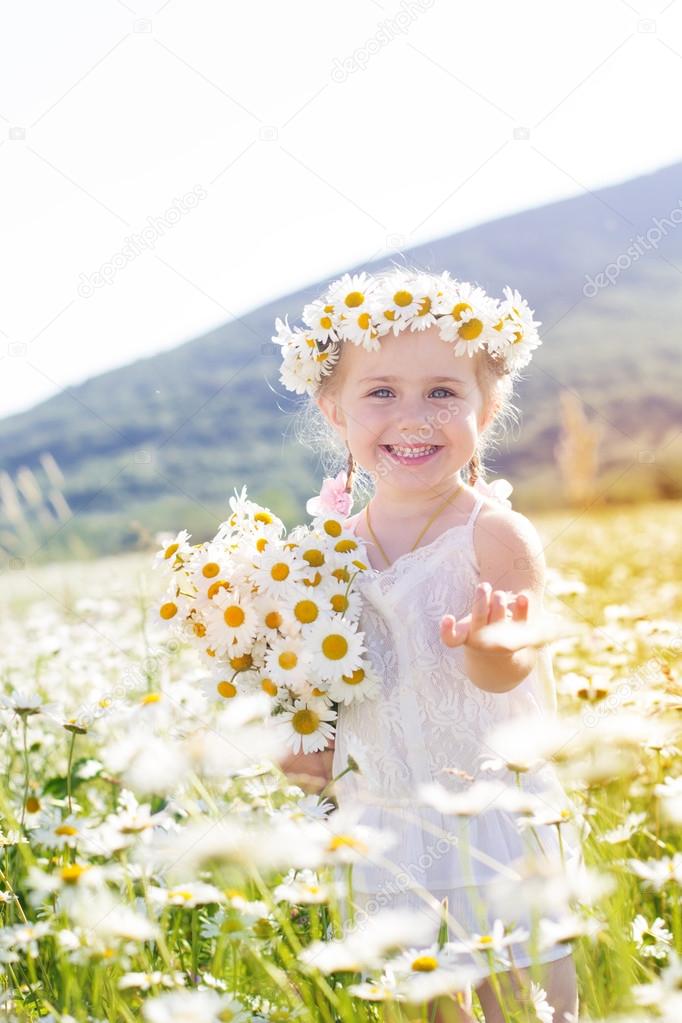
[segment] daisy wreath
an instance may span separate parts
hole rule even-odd
[[[513,374],[529,363],[534,349],[542,343],[537,331],[542,322],[533,320],[533,311],[517,291],[505,286],[503,300],[494,299],[478,286],[452,278],[448,271],[436,274],[397,269],[375,277],[365,272],[354,275],[347,274],[330,285],[320,297],[304,307],[302,317],[306,328],[292,327],[277,317],[272,341],[282,347],[281,384],[295,393],[315,396],[324,377],[330,373],[340,354],[340,342],[347,341],[371,351],[380,350],[382,337],[392,331],[395,335],[405,330],[422,331],[437,323],[441,340],[452,344],[454,355],[472,355],[484,348],[495,358],[503,360],[505,371]]]

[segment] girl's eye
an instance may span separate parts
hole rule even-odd
[[[454,396],[454,392],[447,388],[443,387],[437,387],[433,388],[431,394],[434,391],[444,391],[447,395]],[[390,389],[385,387],[381,387],[371,392],[369,396],[379,396],[379,392],[384,391],[382,392],[390,391]]]

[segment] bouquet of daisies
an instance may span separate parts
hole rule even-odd
[[[215,700],[233,700],[244,694],[264,692],[271,696],[276,723],[285,729],[293,753],[322,751],[334,735],[337,705],[374,696],[379,683],[366,658],[363,633],[359,630],[360,598],[352,583],[367,567],[357,538],[344,525],[350,499],[345,493],[345,471],[335,478],[325,480],[320,495],[306,503],[312,524],[296,526],[287,536],[283,522],[274,513],[247,498],[245,487],[228,500],[232,513],[210,541],[191,545],[189,532],[182,530],[156,554],[155,563],[169,574],[169,586],[158,612],[173,631],[196,647],[209,668],[205,687]]]

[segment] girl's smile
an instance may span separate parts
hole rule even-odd
[[[433,460],[442,449],[443,445],[394,445],[380,444],[380,448],[387,453],[392,460],[403,465],[420,465]]]

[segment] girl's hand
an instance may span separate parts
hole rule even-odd
[[[539,647],[558,638],[575,633],[559,626],[546,617],[535,616],[529,619],[531,594],[524,591],[514,592],[492,589],[489,582],[481,582],[477,587],[470,613],[458,621],[453,615],[444,615],[440,624],[440,637],[443,643],[450,647],[466,646],[484,653],[513,653],[525,647]]]

